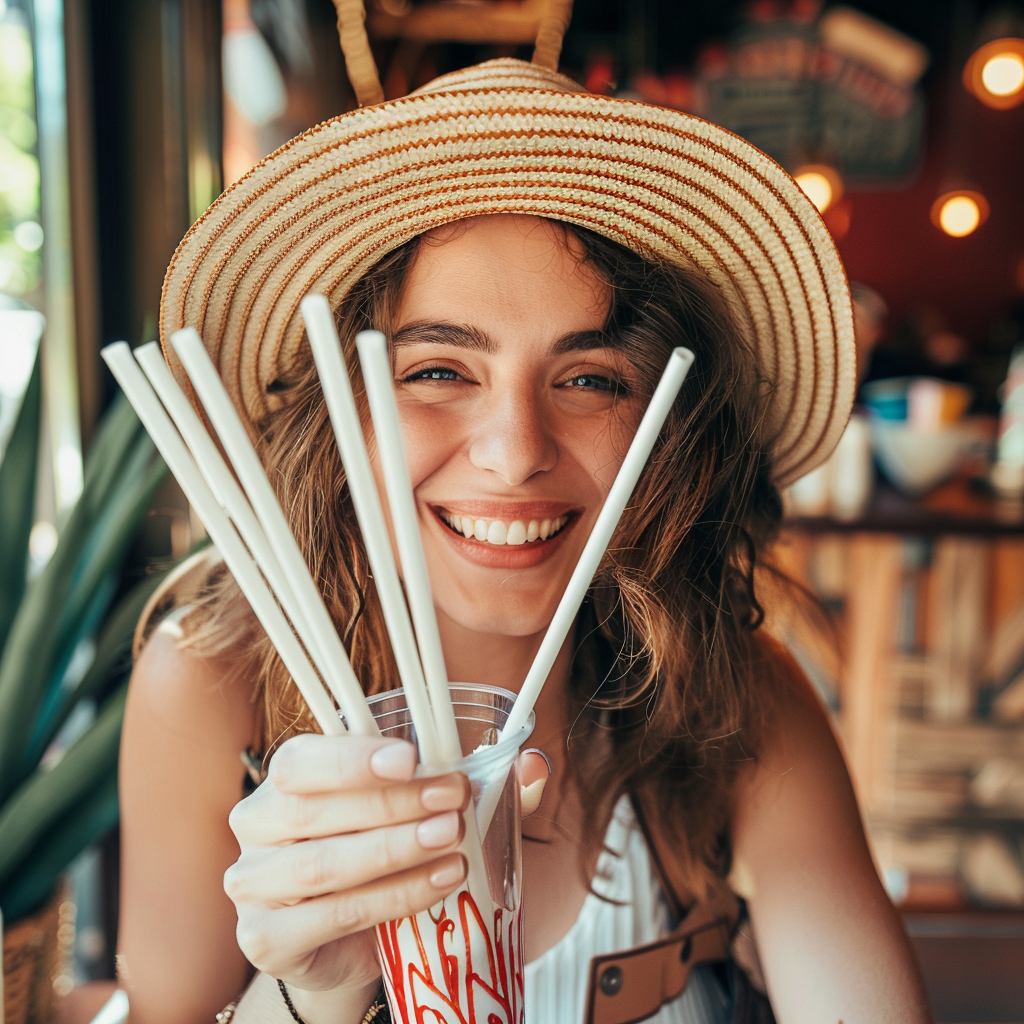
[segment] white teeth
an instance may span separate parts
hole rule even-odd
[[[516,520],[508,527],[506,542],[509,545],[521,545],[525,543],[527,538],[527,527],[522,521]]]
[[[477,519],[440,509],[439,514],[443,521],[466,538],[498,546],[509,545],[518,546],[540,540],[545,540],[559,532],[568,523],[568,516],[561,516],[553,520],[531,520],[527,523],[522,520],[515,520],[510,525],[500,520]]]

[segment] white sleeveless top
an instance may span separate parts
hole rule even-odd
[[[590,960],[595,956],[623,951],[655,940],[670,932],[669,911],[646,846],[627,797],[617,803],[605,840],[606,849],[600,854],[592,892],[587,894],[578,918],[564,937],[554,946],[525,966],[525,1008],[528,1024],[579,1024],[585,1012]],[[732,999],[715,976],[705,968],[695,968],[683,993],[648,1019],[653,1024],[723,1024],[730,1019]]]

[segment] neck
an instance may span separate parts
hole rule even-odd
[[[438,622],[449,680],[454,682],[481,683],[498,686],[516,693],[520,690],[544,636],[544,632],[523,636],[481,633],[461,626],[438,609]],[[563,727],[565,697],[572,655],[575,630],[571,630],[561,648],[535,707],[537,722],[532,746],[538,736],[546,736]]]

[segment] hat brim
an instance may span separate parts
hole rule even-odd
[[[166,339],[183,325],[197,328],[250,430],[275,406],[272,384],[292,365],[305,337],[298,304],[308,292],[324,293],[335,309],[355,282],[386,253],[421,233],[462,218],[497,213],[531,214],[584,226],[642,253],[697,267],[722,289],[771,386],[767,428],[776,481],[783,486],[820,463],[834,448],[849,416],[856,382],[852,311],[846,277],[833,241],[814,206],[784,170],[746,141],[697,117],[636,102],[582,93],[566,78],[519,61],[501,59],[447,76],[407,98],[349,112],[288,142],[226,191],[199,219],[178,247],[165,276],[160,315],[161,340],[173,370],[185,378]]]

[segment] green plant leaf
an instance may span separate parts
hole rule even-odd
[[[28,586],[0,659],[0,802],[10,794],[31,768],[22,757],[35,732],[35,717],[47,694],[57,685],[81,633],[82,623],[104,579],[118,567],[157,488],[167,473],[162,461],[152,458],[153,448],[131,408],[117,403],[103,422],[87,465],[84,492],[70,515],[54,555],[41,574]]]
[[[60,875],[82,851],[108,833],[117,823],[119,814],[117,769],[104,776],[91,792],[40,838],[20,869],[14,873],[0,893],[0,906],[6,923],[10,924],[33,912],[45,903],[52,893]]]
[[[51,826],[95,790],[96,786],[112,771],[116,770],[121,727],[127,691],[127,684],[104,704],[95,721],[52,768],[38,768],[0,809],[0,890],[6,887],[13,873],[23,866],[34,845]]]
[[[34,366],[0,468],[0,650],[2,650],[25,589],[29,536],[33,525],[41,416],[41,350],[37,350]]]
[[[91,529],[75,571],[67,597],[61,611],[60,646],[73,648],[79,638],[75,635],[104,578],[118,567],[121,559],[134,540],[138,525],[148,509],[154,492],[166,476],[166,469],[161,460],[155,458],[155,447],[147,435],[142,434],[126,458],[121,473]]]
[[[142,428],[129,403],[121,395],[101,422],[87,463],[83,493],[68,517],[56,549],[45,567],[26,589],[0,656],[0,803],[8,796],[18,783],[20,757],[32,729],[31,712],[41,699],[47,681],[52,674],[61,617],[54,611],[63,607],[82,551],[92,526]]]
[[[92,663],[77,686],[60,696],[53,714],[43,725],[40,736],[35,739],[29,755],[38,757],[50,744],[79,700],[92,696],[109,681],[120,675],[128,674],[131,669],[131,650],[136,626],[147,601],[166,576],[167,570],[146,577],[124,596],[103,622],[95,641],[95,653]]]

